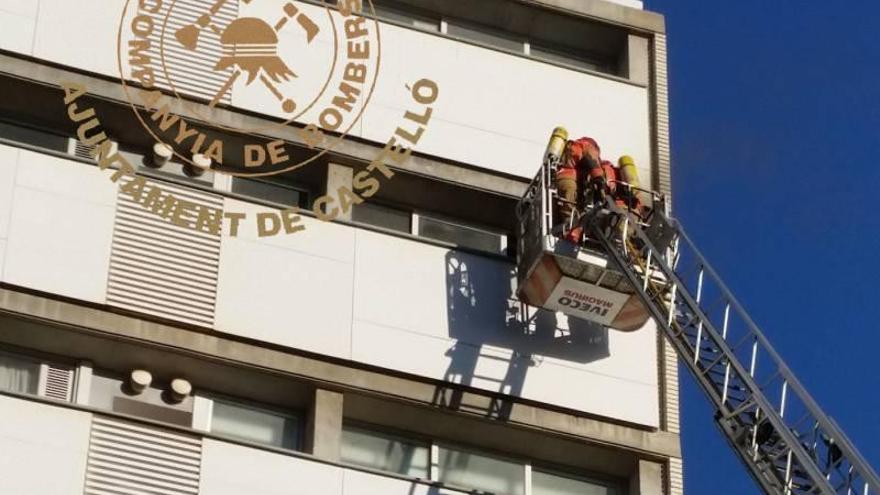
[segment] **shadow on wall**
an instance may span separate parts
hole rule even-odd
[[[483,404],[462,404],[462,389],[452,386],[441,386],[434,392],[434,405],[480,413],[488,417],[508,419],[512,404],[509,396],[520,397],[529,368],[539,366],[542,359],[548,357],[584,364],[610,357],[607,328],[591,322],[529,307],[519,302],[514,295],[515,269],[502,262],[458,251],[450,251],[446,256],[447,319],[450,337],[457,342],[445,353],[450,359],[443,382],[476,387],[497,393],[496,397]]]

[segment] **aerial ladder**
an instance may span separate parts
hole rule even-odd
[[[639,191],[653,203],[649,214],[641,215],[609,198],[596,204],[581,206],[571,219],[554,218],[559,201],[554,180],[559,154],[550,152],[518,206],[518,296],[527,303],[630,332],[652,317],[715,409],[715,421],[728,442],[766,494],[880,495],[880,479],[839,427],[820,408],[673,217],[663,197],[650,191]],[[587,234],[579,246],[561,239],[559,228],[582,227]]]

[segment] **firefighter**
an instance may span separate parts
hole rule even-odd
[[[626,184],[619,184],[619,194],[628,208],[639,216],[643,215],[643,206],[638,189],[640,186],[640,181],[635,163],[631,156],[625,155],[618,160],[619,166],[620,180]]]
[[[601,170],[600,149],[598,143],[593,139],[586,136],[576,140],[567,142],[566,150],[556,175],[556,186],[561,202],[559,210],[562,220],[567,223],[571,220],[577,205],[582,202],[585,196],[583,187],[588,177],[592,177],[596,169]],[[573,242],[580,242],[582,235],[582,228],[576,226],[567,233],[566,238]]]
[[[616,203],[620,204],[620,199],[617,193],[618,188],[617,185],[619,174],[617,167],[611,162],[607,160],[603,160],[601,163],[601,181],[597,181],[596,188],[600,188],[605,195],[609,195],[614,199]],[[597,207],[602,205],[597,203]],[[598,172],[596,177],[599,177]]]
[[[611,198],[617,207],[627,211],[627,194],[625,185],[619,182],[622,177],[621,170],[610,161],[604,159],[601,164],[602,173],[601,177],[601,181],[597,181],[594,187],[602,194],[601,203],[597,202],[596,207],[606,207],[605,198]],[[622,240],[624,236],[626,223],[619,218],[616,224],[618,234]]]

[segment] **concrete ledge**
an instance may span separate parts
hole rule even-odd
[[[338,362],[225,338],[219,334],[189,330],[6,288],[0,288],[0,316],[26,322],[17,332],[12,324],[0,324],[0,341],[59,355],[93,359],[99,367],[101,355],[106,360],[121,359],[123,344],[136,347],[135,358],[146,363],[155,362],[157,356],[176,369],[185,369],[194,375],[193,359],[228,365],[247,371],[256,371],[302,380],[314,387],[353,393],[366,398],[381,398],[413,406],[422,411],[437,411],[437,395],[447,390],[449,385],[371,368],[348,362]],[[509,439],[512,428],[541,433],[592,445],[625,450],[643,457],[662,459],[681,456],[679,435],[647,430],[544,408],[505,397],[503,405],[508,411],[507,418],[493,419],[482,413],[490,402],[499,398],[475,390],[467,389],[459,392],[461,407],[443,412],[460,417],[470,417],[500,429],[499,438]],[[117,350],[86,356],[83,337],[105,341],[102,346]],[[208,372],[200,379],[215,380]]]
[[[603,0],[516,0],[521,3],[548,8],[572,15],[608,22],[655,33],[665,33],[666,29],[664,16],[658,13],[625,6]]]
[[[60,81],[82,83],[91,97],[132,113],[122,85],[119,81],[92,75],[27,59],[0,51],[0,77],[4,76],[23,80],[60,91]],[[488,171],[471,165],[441,160],[427,156],[415,154],[401,166],[392,167],[412,174],[455,184],[462,187],[518,198],[526,191],[528,179]],[[201,103],[191,102],[184,103],[178,99],[172,98],[167,101],[172,112],[183,117],[188,121],[207,128],[223,125],[232,128],[258,128],[266,125],[266,120],[258,116],[223,108],[211,108]],[[375,143],[348,138],[343,140],[327,155],[329,161],[365,165],[377,158],[385,143]],[[297,127],[288,126],[284,127],[272,127],[260,135],[270,140],[280,139],[298,146],[307,147]],[[63,115],[63,106],[59,96],[57,104],[57,115]],[[112,130],[112,122],[102,122],[107,128]],[[204,115],[214,126],[202,120],[199,114]],[[49,108],[55,108],[54,102],[50,102]]]

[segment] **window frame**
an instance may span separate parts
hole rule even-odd
[[[397,211],[405,214],[409,216],[409,228],[407,231],[391,229],[381,226],[359,221],[354,219],[354,211],[359,205],[354,205],[351,214],[352,218],[350,222],[357,226],[363,226],[372,229],[378,229],[384,232],[393,232],[394,234],[415,235],[413,226],[416,221],[415,214],[413,208],[392,202],[370,199],[365,200],[363,204],[367,204],[383,208]]]
[[[194,394],[194,401],[193,422],[197,422],[197,415],[195,409],[195,403],[198,399],[210,401],[206,432],[217,437],[236,442],[240,442],[288,451],[303,452],[305,445],[306,421],[306,414],[299,410],[286,408],[282,406],[255,401],[249,401],[248,399],[210,392],[212,393]],[[213,429],[214,425],[214,405],[219,401],[230,405],[291,419],[295,421],[294,441],[292,447],[267,444],[232,436],[222,432],[217,432]]]
[[[65,149],[57,149],[33,143],[11,139],[7,137],[0,135],[0,139],[11,146],[22,147],[22,146],[37,150],[41,150],[45,152],[62,154],[71,156],[75,156],[73,149],[75,145],[76,138],[69,133],[44,126],[27,122],[14,121],[6,116],[0,116],[0,125],[19,128],[27,131],[49,135],[66,140]]]
[[[511,233],[505,232],[500,229],[489,227],[476,223],[472,223],[456,218],[419,209],[413,210],[412,229],[411,234],[421,239],[426,239],[430,241],[452,244],[459,248],[480,253],[488,253],[501,256],[508,256],[507,253],[510,247],[510,239]],[[483,232],[499,237],[500,241],[498,251],[492,252],[477,248],[453,243],[440,239],[436,239],[431,237],[420,235],[419,231],[422,217],[423,217],[460,228]]]
[[[259,177],[247,177],[231,176],[229,183],[229,187],[227,192],[242,198],[246,198],[291,208],[311,209],[313,195],[311,190],[303,186],[299,186],[282,182],[276,182]],[[299,204],[291,205],[284,205],[268,199],[261,198],[243,193],[234,191],[236,181],[248,181],[255,182],[277,188],[284,189],[298,193],[302,199]]]
[[[522,466],[524,487],[523,495],[533,495],[533,472],[537,472],[597,485],[614,490],[616,495],[623,495],[627,494],[625,482],[621,479],[594,473],[583,473],[573,467],[556,465],[519,457],[506,452],[465,443],[451,442],[421,434],[367,422],[344,418],[342,428],[352,428],[400,439],[399,440],[428,447],[428,458],[429,466],[427,479],[415,478],[404,474],[347,463],[343,463],[355,469],[373,471],[406,478],[432,482],[449,489],[471,492],[477,491],[474,487],[460,486],[442,482],[439,478],[439,452],[441,448],[472,454]]]
[[[502,52],[531,58],[529,54],[529,47],[531,43],[531,39],[526,36],[508,32],[503,29],[464,19],[448,16],[442,16],[445,26],[444,34],[451,39]],[[449,25],[455,26],[459,26],[467,30],[480,32],[489,37],[505,38],[510,41],[519,44],[519,48],[515,50],[511,48],[495,45],[482,41],[464,36],[449,33]]]
[[[547,475],[570,479],[576,481],[593,484],[614,490],[616,495],[626,495],[625,485],[619,479],[615,479],[609,476],[604,476],[593,474],[585,474],[574,471],[573,468],[569,469],[568,468],[540,463],[530,465],[530,482],[529,495],[531,495],[532,488],[531,486],[532,478],[531,473],[536,471]]]
[[[583,57],[578,56],[574,49],[561,44],[538,40],[535,44],[530,41],[530,58],[542,63],[546,63],[579,71],[615,75],[619,77],[629,78],[618,74],[621,70],[615,70],[600,60],[590,57],[588,53],[583,52]],[[545,58],[540,55],[532,54],[532,48],[536,48],[540,52],[548,53],[557,56],[564,60],[553,59]],[[595,68],[581,67],[575,63],[579,61],[593,65]],[[563,59],[571,59],[567,61]]]
[[[436,464],[435,449],[435,442],[429,437],[390,427],[344,418],[341,432],[347,427],[399,439],[402,441],[426,447],[428,451],[428,461],[427,478],[413,478],[425,481],[435,481],[434,468]],[[361,469],[370,469],[385,473],[412,478],[408,475],[387,471],[346,463]]]
[[[437,440],[432,443],[432,460],[431,480],[453,489],[457,489],[472,492],[483,492],[473,487],[466,487],[455,485],[448,485],[439,480],[439,449],[444,448],[490,458],[514,464],[521,465],[523,472],[523,495],[531,495],[531,462],[523,458],[519,458],[508,453],[502,452],[488,448],[478,447],[466,444]],[[491,494],[494,495],[512,495],[508,493]]]
[[[0,349],[0,354],[32,363],[38,365],[36,393],[8,391],[2,391],[14,394],[45,398],[50,399],[46,394],[46,390],[50,368],[52,367],[70,370],[71,378],[68,403],[76,403],[79,390],[83,381],[82,370],[83,365],[74,361],[60,358],[41,352],[9,346]]]
[[[536,44],[540,47],[551,47],[550,51],[560,51],[553,42],[540,38],[536,38],[509,32],[510,38],[522,39],[522,50],[512,50],[492,45],[475,40],[449,34],[448,26],[451,20],[453,24],[458,20],[475,27],[485,26],[489,30],[505,33],[504,29],[446,15],[438,14],[440,21],[440,29],[436,31],[424,29],[397,21],[377,16],[376,20],[400,27],[443,37],[452,40],[495,51],[525,58],[532,61],[625,83],[644,88],[649,84],[635,81],[619,67],[615,68],[613,64],[609,65],[601,60],[585,57],[586,61],[595,65],[595,69],[581,67],[577,65],[544,58],[538,58],[531,53],[531,45]],[[394,1],[390,8],[405,12],[412,11],[414,16],[423,15],[425,11],[405,5],[399,5]],[[620,53],[618,57],[624,54]]]
[[[398,26],[423,32],[438,34],[443,33],[444,23],[444,18],[442,15],[433,13],[429,11],[411,7],[407,5],[401,4],[393,0],[374,1],[374,9],[363,12],[371,16],[375,13],[376,20]],[[404,22],[399,19],[390,18],[383,15],[379,12],[383,9],[399,15],[401,17],[411,17],[412,22]],[[415,22],[428,23],[436,20],[436,29],[428,29],[415,24]]]
[[[46,361],[32,356],[2,349],[0,349],[0,357],[4,356],[14,360],[23,361],[29,364],[36,366],[36,377],[35,390],[33,393],[28,391],[2,390],[7,392],[32,396],[44,396],[49,365]]]

